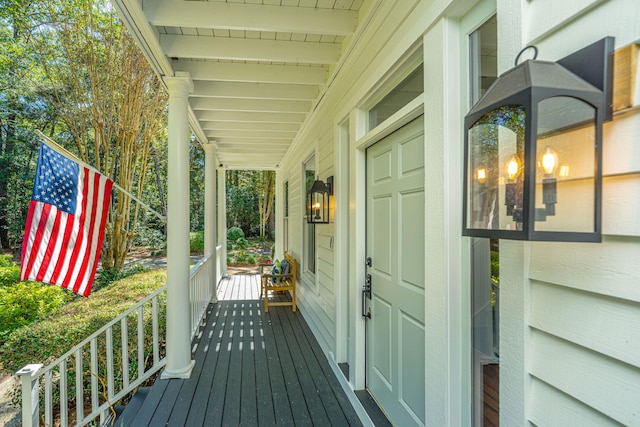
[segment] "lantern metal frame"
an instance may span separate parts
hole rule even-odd
[[[612,119],[613,56],[614,38],[607,37],[556,62],[528,60],[518,65],[501,75],[482,98],[473,106],[465,118],[463,202],[463,236],[519,240],[591,242],[601,242],[602,156],[602,123]],[[538,107],[543,100],[563,96],[577,99],[595,107],[594,224],[593,232],[543,231],[534,229],[536,214],[535,199]],[[523,165],[523,189],[521,229],[513,230],[471,228],[467,226],[470,183],[474,171],[469,171],[469,130],[485,115],[499,108],[510,106],[523,106],[525,113]]]
[[[326,224],[330,223],[330,198],[333,194],[333,176],[329,176],[326,184],[318,178],[314,182],[310,189],[308,190],[306,198],[307,200],[307,207],[306,211],[307,223],[312,224]],[[316,202],[320,203],[320,206],[315,206]],[[318,195],[316,200],[313,195]]]

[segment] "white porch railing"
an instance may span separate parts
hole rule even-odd
[[[40,364],[27,365],[17,372],[22,384],[22,427],[38,426],[42,419],[45,426],[54,426],[54,414],[58,414],[60,426],[65,427],[69,425],[84,426],[99,418],[101,423],[108,419],[112,405],[132,391],[164,366],[166,358],[160,344],[165,338],[166,330],[160,330],[160,318],[166,314],[166,284],[100,329],[45,368]],[[209,277],[213,272],[215,257],[210,256],[203,259],[190,270],[190,290],[192,333],[193,338],[211,297]],[[75,400],[75,415],[69,401]]]
[[[190,290],[191,332],[192,340],[197,332],[200,322],[212,297],[211,278],[215,273],[214,269],[215,265],[215,256],[209,255],[202,259],[191,269],[190,276]]]

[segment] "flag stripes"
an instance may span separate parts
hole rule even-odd
[[[104,176],[87,168],[74,164],[70,167],[71,162],[42,145],[34,191],[28,214],[22,251],[21,280],[39,281],[63,287],[84,296],[89,296],[100,254],[113,182]]]

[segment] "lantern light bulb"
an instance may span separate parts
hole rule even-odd
[[[512,181],[519,175],[520,167],[520,163],[518,158],[516,155],[512,155],[508,162],[506,170],[508,179]]]
[[[541,156],[539,164],[545,173],[546,174],[553,174],[558,164],[558,157],[554,150],[547,146],[545,150],[543,155]]]
[[[482,184],[486,181],[487,177],[487,172],[486,168],[483,167],[479,167],[476,171],[476,177],[475,177],[478,182]]]

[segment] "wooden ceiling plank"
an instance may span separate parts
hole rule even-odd
[[[327,34],[343,36],[352,36],[357,26],[358,13],[354,11],[333,9],[305,8],[265,5],[173,0],[156,0],[144,2],[144,11],[152,25],[159,26],[188,27],[195,27],[217,29],[322,34]]]
[[[337,64],[341,53],[341,45],[330,43],[285,41],[275,40],[265,40],[238,38],[226,38],[160,34],[159,39],[163,50],[169,58],[191,58],[262,61],[290,63],[317,64]]]
[[[189,72],[191,77],[194,81],[199,80],[231,81],[242,82],[253,82],[295,84],[324,85],[328,77],[328,71],[323,67],[307,67],[272,65],[210,62],[200,62],[181,60],[173,60],[173,66],[176,71]]]
[[[319,96],[319,90],[318,86],[304,85],[292,85],[264,83],[226,82],[196,81],[194,84],[194,89],[190,96],[191,98],[199,97],[234,98],[248,99],[313,101]]]

